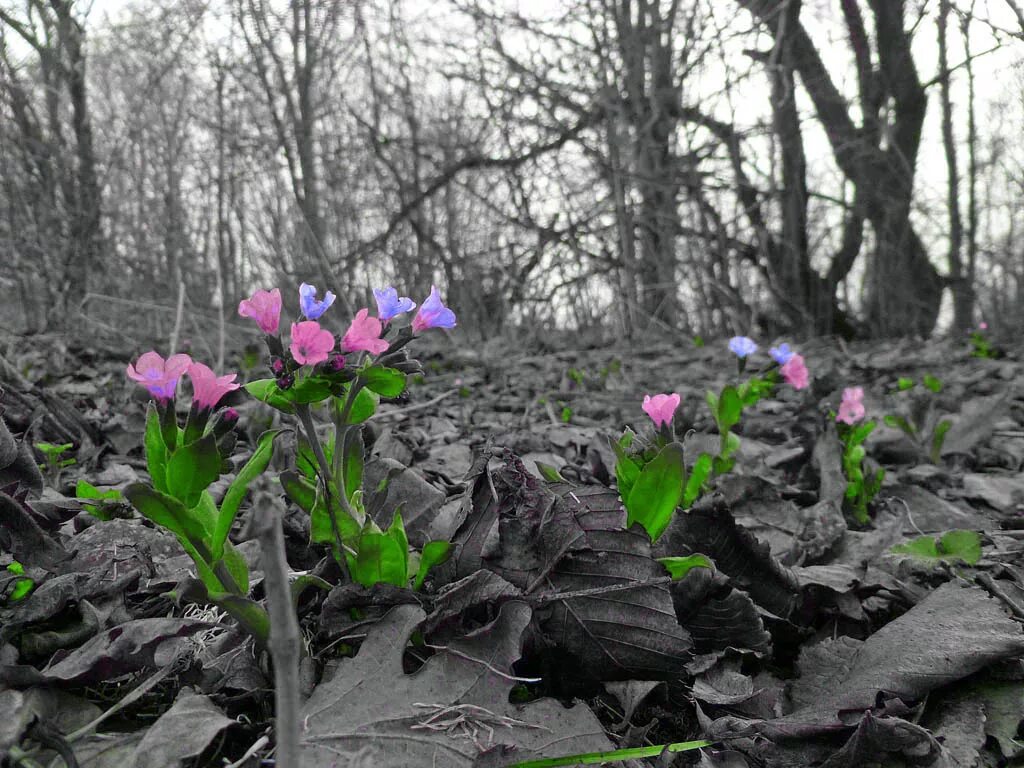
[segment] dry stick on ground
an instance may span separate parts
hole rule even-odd
[[[261,492],[255,496],[251,529],[260,542],[265,589],[270,620],[269,647],[274,668],[275,686],[276,764],[287,768],[300,768],[299,730],[300,726],[299,667],[301,648],[301,635],[292,602],[282,525],[283,509],[280,501],[269,493]]]

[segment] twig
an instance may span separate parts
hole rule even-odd
[[[452,389],[428,401],[418,403],[398,409],[379,413],[374,416],[375,420],[396,416],[403,415],[408,413],[426,409],[431,407],[451,396],[458,393],[459,389]]]
[[[976,582],[985,588],[987,591],[1006,605],[1014,616],[1018,619],[1024,620],[1024,607],[1021,606],[1000,587],[995,582],[989,573],[980,573],[975,576]]]
[[[257,752],[265,747],[269,742],[269,738],[265,735],[261,735],[237,761],[224,765],[223,768],[243,768]]]
[[[139,699],[169,675],[178,670],[178,661],[184,657],[189,651],[183,649],[162,669],[156,672],[135,688],[109,709],[101,714],[95,719],[65,737],[67,743],[72,743],[93,731],[107,719],[125,707]]]
[[[270,622],[269,647],[274,668],[275,692],[275,756],[278,764],[290,768],[300,768],[300,726],[299,661],[301,653],[301,636],[291,598],[282,522],[283,510],[279,500],[268,493],[262,492],[255,496],[253,511],[253,530],[261,546],[261,563],[264,573],[264,585]]]
[[[183,316],[185,293],[185,284],[183,280],[179,282],[178,298],[176,309],[175,320],[169,343],[169,350],[168,355],[172,355],[176,352]]]

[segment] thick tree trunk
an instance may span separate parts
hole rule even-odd
[[[916,162],[927,100],[910,51],[910,34],[904,27],[904,0],[869,0],[875,24],[879,70],[873,72],[856,0],[843,0],[844,12],[857,58],[864,127],[857,127],[850,116],[849,105],[832,80],[814,43],[798,19],[792,21],[785,34],[792,36],[793,65],[800,77],[829,139],[837,165],[849,181],[855,185],[875,234],[875,250],[869,262],[867,308],[869,326],[876,335],[895,336],[931,333],[937,318],[943,283],[909,219]],[[774,37],[779,35],[778,13],[790,4],[785,0],[738,0]],[[875,88],[885,88],[885,94],[892,102],[892,117],[883,130],[875,130],[879,107],[888,99],[878,98]]]

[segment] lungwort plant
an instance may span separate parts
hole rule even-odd
[[[676,439],[673,417],[681,402],[679,393],[646,395],[642,407],[654,423],[655,433],[649,440],[629,431],[611,445],[616,455],[616,477],[619,492],[627,512],[627,525],[640,522],[654,542],[664,532],[677,508],[688,508],[711,487],[714,478],[730,471],[735,464],[740,438],[733,430],[739,423],[744,409],[771,395],[780,377],[796,389],[807,388],[810,377],[803,357],[790,349],[788,344],[782,344],[771,350],[772,364],[764,371],[736,385],[728,384],[719,393],[707,392],[706,399],[719,433],[719,444],[716,456],[702,451],[688,457],[685,444]],[[729,349],[738,357],[738,374],[743,375],[749,357],[757,351],[757,343],[746,337],[735,337],[729,341]]]
[[[239,314],[254,319],[265,334],[273,377],[245,384],[244,391],[296,420],[300,436],[295,468],[282,472],[279,479],[287,496],[311,516],[311,544],[327,544],[345,573],[365,587],[382,582],[419,589],[429,568],[447,558],[448,542],[429,542],[421,553],[410,550],[398,509],[384,530],[365,513],[362,485],[364,454],[361,425],[373,415],[380,397],[395,398],[405,390],[408,375],[422,370],[404,349],[416,334],[434,327],[454,327],[456,315],[442,303],[435,287],[411,323],[387,339],[394,318],[416,307],[392,288],[376,291],[378,317],[361,308],[340,341],[317,322],[335,300],[331,291],[319,300],[314,287],[303,283],[298,294],[305,319],[293,324],[287,349],[279,333],[282,304],[280,290],[259,291],[239,304]],[[199,583],[189,587],[189,598],[221,607],[263,644],[269,636],[269,619],[263,606],[249,598],[249,568],[228,537],[250,485],[268,469],[281,428],[262,433],[252,455],[236,473],[218,505],[209,489],[230,468],[239,411],[221,404],[226,395],[239,389],[235,374],[221,376],[183,354],[166,359],[150,351],[127,369],[127,375],[145,387],[153,398],[148,410],[144,440],[150,484],[136,483],[125,489],[124,496],[140,514],[174,534],[195,564]],[[183,421],[178,416],[176,397],[178,381],[186,375],[192,383],[192,403]],[[332,437],[324,441],[318,432],[314,410],[327,412],[333,425]],[[108,501],[90,487],[82,489],[82,497]],[[298,588],[317,582],[309,576]]]
[[[406,347],[416,335],[432,328],[454,328],[456,315],[444,305],[435,286],[410,323],[397,330],[395,319],[413,310],[417,304],[391,287],[374,291],[379,315],[373,317],[366,308],[359,310],[339,343],[330,332],[322,328],[317,321],[335,299],[330,292],[317,302],[314,287],[302,284],[300,305],[306,320],[291,325],[291,339],[287,350],[277,332],[280,299],[261,291],[240,305],[240,313],[256,320],[264,332],[274,377],[252,382],[244,387],[249,393],[285,414],[295,415],[302,434],[296,467],[279,475],[287,497],[311,516],[311,543],[327,545],[338,563],[353,581],[368,587],[380,583],[420,588],[429,569],[448,557],[448,541],[428,542],[420,553],[410,549],[399,509],[395,510],[386,528],[380,526],[367,514],[363,488],[364,452],[362,425],[374,415],[380,398],[396,398],[406,390],[409,375],[423,375],[419,362],[409,357]],[[323,438],[316,423],[321,412],[329,422],[329,437]]]
[[[898,412],[884,416],[884,421],[888,426],[900,429],[918,446],[922,456],[926,456],[933,464],[938,464],[947,432],[952,427],[952,422],[941,417],[937,408],[937,397],[943,388],[942,382],[932,374],[927,374],[922,378],[920,390],[913,378],[899,377],[893,397],[898,402]]]
[[[871,469],[867,467],[864,443],[876,426],[875,421],[863,421],[866,411],[863,402],[864,393],[861,387],[845,388],[838,412],[835,416],[839,437],[843,447],[842,466],[847,481],[845,499],[848,511],[858,523],[865,524],[870,523],[869,506],[880,489],[884,478],[884,468]]]

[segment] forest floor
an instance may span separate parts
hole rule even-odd
[[[400,510],[412,545],[443,538],[455,542],[455,557],[432,573],[423,592],[343,587],[307,593],[298,607],[305,646],[303,724],[308,766],[509,766],[532,759],[708,739],[712,746],[613,763],[637,766],[998,766],[1024,758],[1024,463],[1024,349],[1012,346],[998,359],[974,358],[966,341],[859,343],[817,340],[798,345],[812,376],[803,392],[782,384],[743,415],[737,464],[690,512],[679,511],[656,545],[626,522],[615,488],[614,442],[626,426],[651,431],[640,405],[645,393],[678,392],[683,400],[674,425],[688,446],[718,445],[705,397],[736,377],[736,361],[721,339],[705,345],[611,345],[546,353],[517,347],[510,339],[478,345],[441,341],[418,354],[426,371],[397,402],[384,402],[364,435],[370,456],[363,487],[376,489],[382,516]],[[144,479],[145,398],[125,378],[125,366],[140,350],[70,349],[60,338],[0,338],[0,406],[11,434],[29,444],[72,444],[44,468],[42,489],[11,484],[17,449],[0,424],[0,566],[22,563],[0,577],[0,753],[11,766],[100,766],[273,766],[273,678],[267,662],[221,613],[168,596],[192,566],[173,536],[124,508],[110,521],[97,521],[75,497],[79,479],[106,491]],[[856,524],[843,509],[844,478],[833,416],[844,387],[863,386],[867,417],[878,422],[865,447],[886,475],[867,524]],[[336,579],[323,547],[309,547],[309,518],[292,508],[284,521],[290,569]],[[288,419],[251,398],[240,404],[239,460],[251,452],[261,430]],[[656,557],[704,553],[714,564],[667,584]],[[231,539],[249,563],[255,597],[260,597],[260,547],[239,524]],[[916,427],[919,440],[881,422],[896,414]],[[279,494],[273,470],[260,478],[261,487]],[[951,423],[940,446],[932,442],[933,427]],[[561,481],[544,480],[544,465],[560,470]]]

